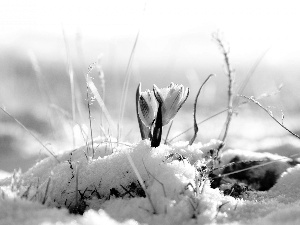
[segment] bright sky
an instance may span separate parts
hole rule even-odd
[[[297,1],[257,0],[246,1],[234,0],[146,0],[146,8],[144,12],[145,0],[87,0],[83,1],[61,0],[44,1],[40,0],[0,0],[0,44],[8,43],[25,32],[47,35],[54,34],[61,35],[63,23],[66,32],[73,34],[79,31],[87,37],[98,37],[107,38],[123,36],[134,36],[141,25],[143,38],[153,38],[177,34],[202,34],[209,35],[218,29],[226,34],[226,39],[236,46],[250,45],[250,47],[263,50],[271,46],[275,46],[283,50],[290,49],[286,54],[299,54],[300,31],[299,27],[300,15]]]

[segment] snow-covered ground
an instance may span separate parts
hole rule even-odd
[[[260,153],[238,150],[227,150],[221,156],[221,163],[214,167],[220,167],[238,159],[244,162],[254,161],[269,164],[257,168],[251,175],[265,179],[266,175],[275,174],[279,178],[271,189],[264,191],[243,190],[238,197],[230,193],[225,195],[226,189],[234,193],[234,186],[228,182],[215,189],[211,188],[208,173],[213,161],[211,151],[218,146],[219,141],[213,140],[206,144],[196,143],[190,146],[187,142],[177,142],[170,146],[162,145],[156,148],[151,148],[149,141],[145,140],[135,144],[127,143],[117,143],[99,138],[94,144],[95,156],[91,159],[92,149],[85,146],[62,154],[57,156],[57,160],[53,157],[49,157],[41,161],[24,173],[17,172],[11,177],[0,180],[0,224],[44,224],[74,225],[82,224],[200,224],[300,224],[300,165],[297,165],[298,161],[271,153]],[[230,179],[224,175],[225,181]],[[143,181],[142,187],[139,180]]]

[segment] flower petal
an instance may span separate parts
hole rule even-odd
[[[159,89],[154,83],[153,87],[153,91],[156,99],[159,103],[163,104],[163,103],[165,99],[166,98],[162,95],[161,90],[162,89]]]
[[[188,87],[182,96],[181,100],[180,101],[178,111],[180,109],[187,99],[189,95],[189,89]]]
[[[155,100],[154,93],[147,90],[146,92],[142,92],[140,95],[138,105],[138,113],[141,120],[147,127],[151,127],[155,119],[157,112],[157,104]]]
[[[175,84],[173,82],[166,88],[159,89],[155,84],[153,87],[154,94],[157,101],[161,104],[162,118],[162,122],[163,126],[169,123],[175,116],[186,100],[188,96],[189,92],[189,91],[188,87],[184,93],[184,89],[183,85],[179,85]]]

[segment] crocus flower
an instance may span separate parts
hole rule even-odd
[[[145,126],[150,127],[151,127],[156,117],[158,108],[158,105],[155,97],[153,91],[147,90],[144,92],[140,92],[140,96],[138,102],[138,113],[139,117]]]
[[[172,82],[167,88],[163,88],[159,89],[154,83],[153,88],[154,94],[157,100],[161,105],[162,117],[162,124],[163,126],[169,123],[175,116],[186,100],[189,94],[189,88],[185,89],[183,85],[179,85],[175,84]]]

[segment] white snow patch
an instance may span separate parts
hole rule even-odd
[[[270,197],[276,197],[278,201],[285,203],[292,203],[300,199],[300,165],[297,165],[296,167],[290,168],[285,172],[283,173],[281,177],[274,186],[270,189],[269,194]]]
[[[96,157],[91,159],[84,146],[75,150],[58,155],[59,163],[52,157],[47,158],[38,163],[28,171],[20,176],[23,181],[17,184],[21,186],[19,193],[27,193],[26,198],[31,200],[22,199],[15,192],[11,191],[11,179],[0,180],[0,224],[84,225],[103,224],[124,224],[128,225],[145,224],[153,225],[212,224],[300,224],[300,212],[299,208],[300,196],[300,165],[290,169],[281,177],[276,185],[268,192],[258,192],[247,200],[241,200],[225,195],[218,189],[212,189],[207,180],[199,194],[194,193],[196,172],[193,164],[199,160],[203,162],[209,155],[211,150],[216,148],[220,142],[213,140],[207,144],[196,143],[189,147],[188,142],[179,142],[171,146],[162,145],[157,148],[151,148],[149,141],[142,141],[136,144],[125,143],[121,144],[103,143],[99,141],[95,143]],[[261,160],[266,159],[282,161],[283,157],[269,153],[255,153],[238,150],[228,150],[222,154],[221,160],[228,163],[232,158],[238,155],[241,160]],[[86,206],[83,216],[69,214],[66,209],[58,209],[53,206],[65,208],[76,204],[76,171],[78,171],[78,189],[81,195],[86,191]],[[142,190],[127,158],[127,153],[131,157],[145,184],[148,197],[142,197]],[[47,200],[44,205],[40,204],[43,199]]]

